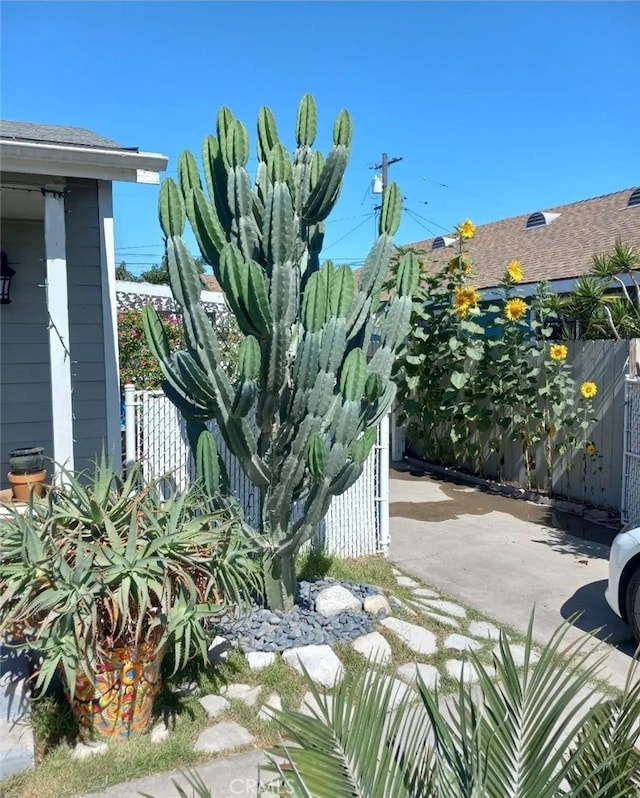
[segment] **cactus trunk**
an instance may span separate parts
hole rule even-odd
[[[249,157],[248,133],[228,109],[222,109],[217,116],[217,136],[207,136],[203,146],[204,181],[200,179],[195,158],[188,152],[179,156],[179,183],[165,179],[160,192],[159,215],[166,242],[171,290],[182,311],[187,350],[171,353],[158,313],[150,305],[145,308],[145,331],[165,376],[164,390],[188,422],[199,482],[209,492],[215,490],[217,468],[210,461],[215,455],[204,424],[213,419],[243,471],[260,491],[262,504],[260,529],[253,530],[257,554],[264,558],[267,599],[272,608],[290,608],[295,594],[295,556],[325,515],[333,497],[346,491],[359,477],[376,437],[375,428],[396,397],[390,371],[408,332],[413,292],[418,284],[419,266],[414,255],[401,256],[393,297],[380,314],[380,297],[393,249],[392,237],[400,222],[401,193],[394,183],[385,190],[379,222],[379,235],[356,284],[351,268],[320,261],[325,222],[339,197],[350,150],[351,120],[346,110],[338,114],[333,131],[333,145],[326,158],[311,150],[318,126],[314,99],[307,94],[300,104],[296,125],[297,148],[292,158],[280,142],[272,112],[262,108],[258,121],[258,170],[253,186],[245,167]],[[210,264],[244,335],[233,380],[223,366],[215,328],[200,304],[201,283],[195,262],[181,238],[188,218],[204,261]],[[372,359],[367,357],[373,329],[377,327],[379,346]]]

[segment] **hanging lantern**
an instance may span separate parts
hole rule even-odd
[[[0,255],[0,304],[11,304],[10,293],[11,283],[12,279],[15,274],[15,270],[9,266],[7,253],[3,252]]]

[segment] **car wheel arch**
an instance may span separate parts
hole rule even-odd
[[[627,589],[633,575],[640,567],[640,553],[638,553],[626,563],[620,578],[618,589],[618,604],[621,616],[625,623],[629,622],[626,604],[626,599]]]

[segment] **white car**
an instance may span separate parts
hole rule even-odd
[[[626,525],[614,539],[611,547],[609,559],[609,574],[608,585],[605,592],[606,600],[614,612],[630,625],[636,638],[640,643],[640,521],[636,521]]]

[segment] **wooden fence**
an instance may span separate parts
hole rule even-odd
[[[573,366],[576,385],[592,380],[599,388],[593,406],[598,421],[586,433],[587,438],[596,445],[596,456],[585,456],[584,450],[573,450],[564,455],[555,455],[551,491],[555,495],[619,512],[621,504],[621,490],[624,448],[624,386],[629,357],[629,340],[567,341],[569,352],[568,362]],[[509,441],[505,445],[504,460],[499,469],[496,455],[488,454],[485,459],[485,476],[526,485],[526,476],[522,453],[518,443]],[[392,421],[392,433],[391,450],[393,459],[400,459],[405,448],[404,431]],[[544,449],[540,444],[535,453],[536,471],[533,482],[544,484]],[[430,452],[424,451],[422,456],[428,461]]]

